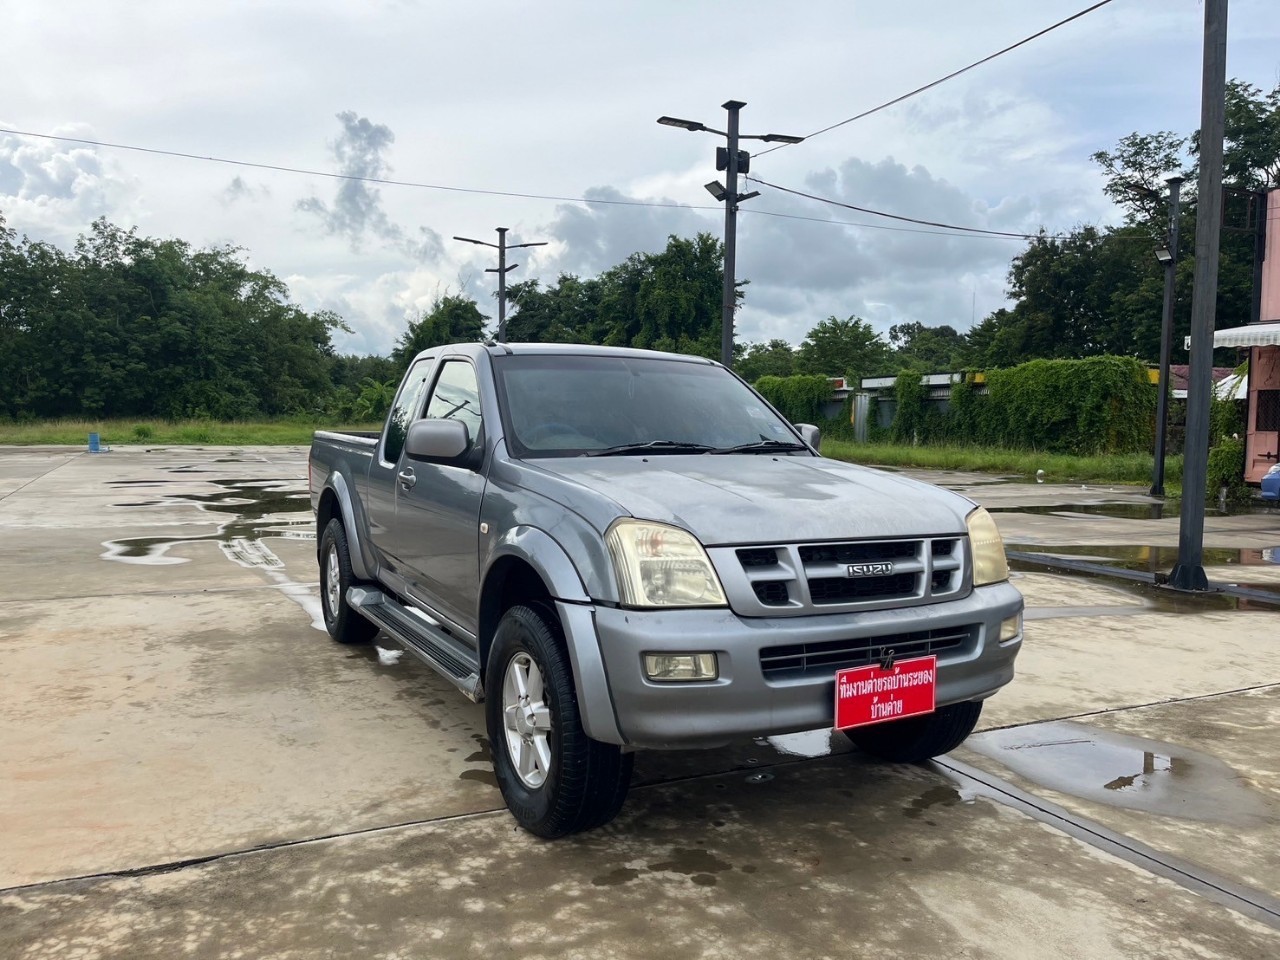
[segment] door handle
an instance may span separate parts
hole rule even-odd
[[[402,486],[406,489],[412,488],[416,483],[416,477],[411,469],[405,469],[398,474],[398,479]]]

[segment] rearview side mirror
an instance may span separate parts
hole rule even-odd
[[[405,455],[413,460],[436,461],[454,461],[468,451],[470,445],[469,431],[465,423],[457,420],[443,419],[419,419],[409,427],[405,443]]]
[[[802,439],[816,451],[820,450],[821,436],[821,432],[819,428],[811,424],[806,424],[803,423],[794,425],[800,434]]]

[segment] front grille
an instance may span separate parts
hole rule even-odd
[[[723,579],[741,612],[788,616],[821,611],[825,613],[927,603],[959,597],[966,587],[967,550],[963,536],[929,538],[781,544],[728,548],[712,551],[717,566],[732,565],[732,576]]]
[[[919,541],[872,541],[831,544],[819,544],[800,546],[799,551],[801,562],[807,565],[827,563],[848,564],[914,558]]]
[[[744,568],[756,568],[774,566],[778,565],[777,550],[769,548],[751,548],[737,550],[737,555]]]
[[[752,585],[754,592],[761,603],[768,606],[784,606],[788,604],[790,599],[788,587],[785,581],[754,581]]]
[[[823,605],[910,595],[915,592],[918,574],[906,573],[894,575],[860,578],[815,578],[809,580],[810,595],[814,605]]]
[[[821,676],[834,676],[835,671],[879,662],[891,649],[897,661],[961,650],[970,646],[976,634],[977,624],[958,627],[909,632],[882,636],[770,647],[760,650],[761,669],[766,680],[782,680]]]

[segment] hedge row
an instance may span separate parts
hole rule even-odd
[[[754,388],[792,423],[810,423],[819,427],[824,437],[839,439],[852,439],[853,433],[850,417],[852,397],[846,400],[840,415],[831,419],[824,416],[824,407],[832,398],[832,388],[827,377],[815,375],[797,375],[788,377],[765,376],[760,378],[753,384]]]
[[[986,394],[979,394],[972,374],[953,388],[949,409],[944,414],[928,403],[927,392],[914,374],[900,376],[893,432],[895,439],[904,441],[964,443],[1081,454],[1129,453],[1149,450],[1152,444],[1157,393],[1144,365],[1132,358],[1105,356],[1073,360],[1034,360],[1012,368],[991,370],[985,374]]]

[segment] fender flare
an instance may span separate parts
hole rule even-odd
[[[588,736],[604,742],[621,745],[626,743],[619,726],[595,627],[594,608],[578,570],[561,544],[544,531],[535,527],[522,525],[514,528],[503,535],[490,553],[482,581],[482,596],[494,566],[506,558],[520,559],[536,572],[551,594],[562,628],[572,668],[581,721]],[[482,660],[487,660],[488,638],[481,637]]]
[[[505,557],[514,557],[525,562],[538,573],[554,599],[575,603],[590,603],[591,601],[579,572],[560,543],[540,528],[520,524],[504,533],[490,552],[481,582],[485,582],[495,564]]]
[[[340,473],[333,471],[326,482],[326,491],[332,491],[338,502],[339,513],[347,537],[352,568],[356,577],[363,580],[372,580],[373,576],[366,563],[363,542],[355,521],[355,512],[353,499],[345,477]]]

